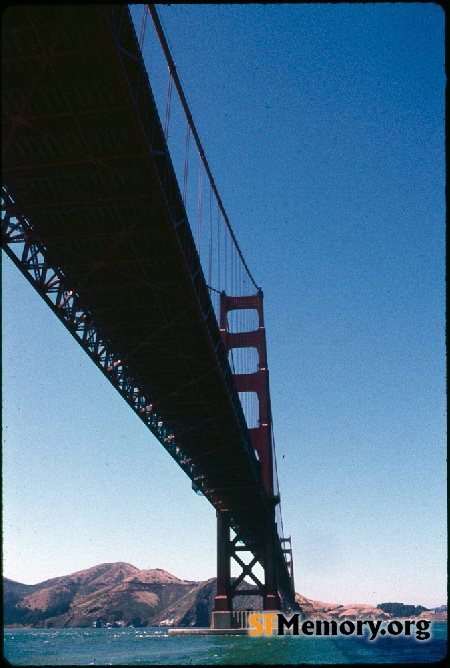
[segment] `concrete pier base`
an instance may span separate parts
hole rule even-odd
[[[252,613],[248,611],[213,611],[211,621],[211,629],[219,630],[220,629],[249,629],[248,617]]]
[[[248,635],[248,629],[239,628],[233,629],[223,629],[201,628],[168,628],[168,635]]]
[[[170,628],[167,632],[171,635],[248,635],[248,629],[249,627],[248,618],[252,611],[213,611],[211,621],[211,628]]]

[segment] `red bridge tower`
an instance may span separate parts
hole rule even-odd
[[[278,590],[276,560],[276,545],[278,538],[275,517],[275,508],[279,500],[274,488],[274,471],[271,409],[269,387],[269,374],[267,364],[266,338],[263,314],[263,294],[260,289],[255,295],[240,297],[231,297],[221,292],[220,330],[227,353],[236,348],[255,348],[258,355],[258,370],[253,373],[238,373],[233,376],[239,393],[251,392],[256,394],[259,402],[259,417],[258,426],[249,428],[251,440],[261,466],[262,479],[270,510],[266,529],[265,554],[254,556],[249,565],[243,562],[238,553],[247,549],[238,536],[230,540],[230,521],[227,511],[217,511],[217,595],[215,599],[215,612],[233,611],[233,598],[238,594],[258,595],[263,596],[263,610],[280,610],[281,604]],[[236,309],[256,310],[259,326],[255,331],[229,332],[227,314]],[[253,566],[260,560],[264,563],[264,585],[252,571]],[[243,572],[233,583],[231,580],[231,561],[232,557],[240,566]],[[246,576],[250,577],[258,588],[249,590],[238,588]]]

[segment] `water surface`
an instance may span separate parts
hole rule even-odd
[[[430,663],[442,660],[447,652],[447,623],[433,623],[431,640],[419,641],[412,637],[381,637],[372,642],[360,637],[291,637],[205,636],[185,636],[169,635],[166,628],[84,629],[6,629],[4,633],[4,656],[13,665],[21,666],[68,665],[251,665],[311,664],[395,663]]]

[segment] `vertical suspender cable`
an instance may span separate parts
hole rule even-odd
[[[212,285],[212,242],[213,244],[212,237],[213,233],[212,210],[212,189],[210,186],[209,195],[210,193],[209,202],[209,242],[208,265],[208,285]]]
[[[199,171],[198,194],[198,215],[197,238],[197,248],[200,259],[201,251],[201,239],[202,217],[202,162],[200,159],[199,164]]]
[[[183,202],[186,207],[187,185],[188,181],[189,159],[190,130],[189,124],[187,122],[186,131],[185,154],[184,170],[183,179]]]
[[[169,125],[170,117],[171,103],[172,89],[173,79],[169,69],[168,91],[167,93],[166,112],[165,119],[164,134],[167,142],[169,131]]]
[[[218,280],[217,285],[220,293],[221,290],[221,256],[220,251],[221,247],[220,238],[220,230],[221,224],[220,226],[221,214],[220,209],[218,206],[217,225],[217,256],[218,260],[217,264],[218,270]]]
[[[225,292],[227,292],[228,278],[228,260],[227,243],[227,239],[226,230],[224,230],[224,286]]]
[[[253,277],[247,265],[233,231],[219,194],[207,160],[189,108],[177,73],[175,64],[171,54],[154,4],[147,4],[159,39],[171,73],[187,119],[189,124],[202,161],[217,200],[225,222],[243,265],[256,290],[260,290]]]
[[[144,5],[143,14],[142,14],[140,30],[139,41],[139,45],[141,49],[142,49],[144,41],[146,28],[146,24],[149,10],[148,5]]]

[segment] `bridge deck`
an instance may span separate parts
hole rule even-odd
[[[257,545],[264,534],[265,503],[259,471],[221,339],[132,24],[127,6],[65,5],[56,10],[50,6],[11,6],[3,16],[2,53],[3,182],[21,214],[25,214],[40,240],[45,244],[52,266],[60,268],[105,337],[125,363],[129,372],[154,400],[154,408],[183,444],[183,448],[207,474],[208,484],[233,512],[233,517]]]

